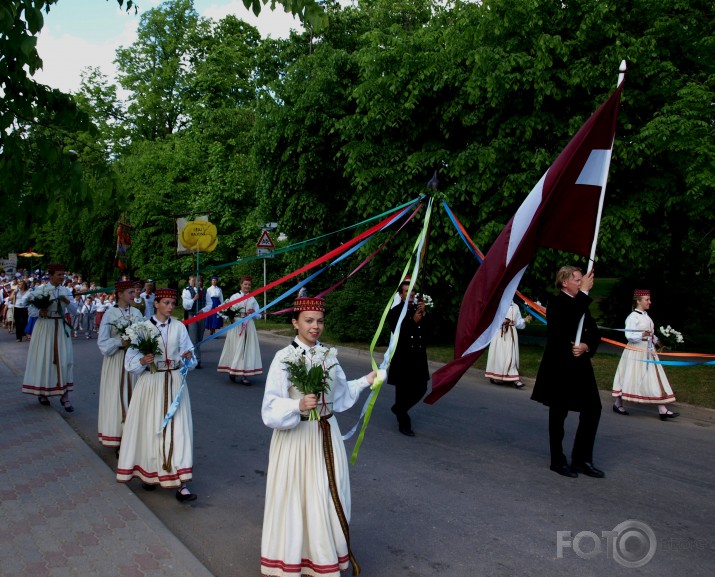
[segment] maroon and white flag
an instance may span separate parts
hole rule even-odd
[[[491,247],[465,292],[460,310],[455,341],[455,359],[432,374],[432,391],[423,401],[432,405],[453,387],[489,344],[503,322],[520,280],[539,247],[548,247],[589,257],[597,227],[609,168],[623,83],[614,92],[589,119],[568,144],[532,190]]]

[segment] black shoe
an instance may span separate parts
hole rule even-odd
[[[70,413],[74,412],[74,408],[69,400],[64,400],[66,401],[61,401],[61,403],[63,407],[66,412]]]
[[[572,462],[571,468],[586,475],[587,476],[597,478],[601,478],[605,477],[605,473],[602,471],[594,467],[592,463],[586,462]]]
[[[241,380],[241,384],[245,386],[249,386],[251,385],[250,381],[246,378],[244,378]]]
[[[152,484],[142,483],[142,488],[146,491],[152,491],[156,490],[157,486],[156,484]]]
[[[520,389],[524,387],[525,386],[523,382],[519,381],[517,381],[513,383],[513,386],[518,389]]]
[[[182,490],[183,489],[179,489],[176,493],[176,498],[180,503],[186,502],[193,501],[197,499],[197,495],[192,493],[185,494],[181,492]]]
[[[399,432],[409,437],[413,437],[417,436],[415,434],[410,427],[399,427]]]
[[[665,412],[667,413],[662,413],[659,415],[661,420],[664,421],[678,417],[681,414],[678,412]]]
[[[614,404],[613,407],[613,412],[622,415],[629,415],[629,412],[622,406],[618,406]]]
[[[38,401],[41,405],[46,406],[50,406],[51,403],[50,402],[49,398],[46,396],[38,396]]]
[[[236,383],[237,382],[236,377],[237,376],[229,374],[229,378],[232,383]]]
[[[490,378],[489,380],[491,384],[500,384],[499,382],[494,379]]]
[[[550,470],[555,472],[560,475],[565,476],[571,478],[577,478],[578,474],[567,464],[561,465],[551,465]]]

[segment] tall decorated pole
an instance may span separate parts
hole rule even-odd
[[[424,296],[426,293],[426,259],[430,233],[431,225],[428,224],[425,236],[421,259],[422,263],[420,283],[419,287],[420,291],[420,300],[424,303]],[[433,175],[426,187],[430,190],[430,194],[434,195],[439,186],[438,171],[436,168]]]
[[[593,270],[595,261],[595,256],[599,233],[608,175],[613,148],[613,141],[609,150],[603,151],[604,155],[601,167],[600,181],[601,185],[601,189],[595,225],[595,229],[587,269],[587,274]],[[624,80],[627,67],[625,60],[622,60],[619,67],[619,74],[616,88],[620,87]],[[574,343],[576,345],[580,344],[585,316],[582,316],[579,322]]]

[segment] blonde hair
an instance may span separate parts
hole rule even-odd
[[[581,268],[575,266],[571,266],[567,265],[560,268],[556,274],[555,281],[555,286],[558,290],[563,288],[563,283],[572,277],[575,272],[582,272]]]

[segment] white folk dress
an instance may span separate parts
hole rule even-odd
[[[103,446],[116,447],[120,445],[124,423],[131,398],[134,381],[133,375],[124,368],[126,349],[122,349],[122,342],[117,326],[141,322],[145,320],[139,310],[129,305],[125,310],[115,305],[106,310],[103,314],[98,335],[98,346],[104,357],[100,379],[98,421],[98,440]]]
[[[331,497],[323,449],[323,433],[317,421],[301,420],[299,402],[303,395],[290,383],[283,361],[295,347],[290,345],[276,353],[268,372],[262,407],[262,417],[265,424],[274,429],[270,447],[261,550],[261,571],[264,576],[286,576],[335,577],[348,568],[349,560],[348,546]],[[361,391],[370,386],[365,378],[348,382],[339,364],[331,369],[331,391],[325,395],[325,404],[319,403],[318,410],[323,414],[348,410],[358,399]],[[328,420],[332,442],[335,476],[340,501],[348,524],[350,520],[351,502],[348,462],[340,430],[335,417],[331,416]],[[293,342],[311,359],[310,349],[296,338]]]
[[[628,341],[628,348],[624,350],[614,377],[612,395],[633,403],[656,404],[666,404],[675,402],[675,396],[661,365],[643,362],[645,360],[658,360],[654,345],[657,341],[657,337],[652,337],[646,341],[642,341],[642,332],[648,330],[653,334],[654,325],[652,320],[645,311],[634,310],[626,319],[626,337]]]
[[[506,382],[516,382],[520,380],[519,371],[519,349],[517,329],[522,330],[526,324],[522,317],[518,306],[512,302],[506,317],[511,322],[510,326],[500,329],[492,340],[489,347],[485,378]]]
[[[247,377],[262,374],[262,363],[258,336],[254,321],[251,319],[228,331],[219,361],[217,371],[227,373],[233,376]],[[245,310],[253,309],[255,311],[259,309],[259,304],[253,296],[238,304]],[[242,297],[244,293],[236,293],[230,297],[229,301],[233,301]],[[235,317],[234,324],[247,315],[244,313]]]
[[[70,288],[59,286],[52,289],[54,300],[47,310],[47,317],[40,317],[39,312],[33,305],[29,306],[38,317],[33,328],[22,389],[23,393],[39,396],[59,396],[73,390],[73,349],[71,328],[66,324],[65,312],[73,313],[74,309],[73,305],[60,304],[59,297],[65,296],[72,301]]]
[[[159,371],[153,374],[139,362],[143,356],[135,347],[127,351],[124,368],[137,376],[124,427],[117,468],[116,479],[121,482],[127,482],[136,477],[146,484],[157,484],[166,488],[178,488],[183,483],[192,480],[193,464],[193,430],[190,399],[188,387],[184,388],[178,409],[164,430],[160,433],[161,424],[181,385],[181,353],[194,349],[185,326],[174,318],[163,328],[154,316],[151,321],[158,323],[162,336],[159,343],[163,354],[155,356]],[[170,361],[171,370],[167,370],[167,357]]]

